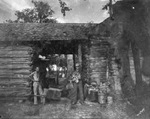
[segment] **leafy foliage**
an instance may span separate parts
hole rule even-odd
[[[55,23],[57,22],[56,19],[55,19],[52,17],[54,13],[54,12],[49,4],[42,1],[36,1],[32,0],[33,5],[34,3],[34,8],[30,8],[24,9],[21,11],[16,11],[15,14],[17,16],[17,20],[14,21],[10,20],[6,20],[6,22],[11,23],[15,22],[19,23],[17,22],[30,23]]]
[[[19,21],[15,20],[14,21],[10,19],[9,19],[5,21],[7,22],[5,23],[17,23]]]
[[[62,16],[66,16],[66,11],[68,11],[73,10],[65,5],[67,5],[67,4],[61,0],[59,0],[60,5],[62,14],[64,15]]]
[[[113,1],[115,2],[115,0],[111,0],[109,0],[109,2],[101,9],[104,10],[108,10],[109,15],[110,13],[110,17],[113,21],[113,16],[112,18],[113,12]]]
[[[48,3],[45,3],[41,1],[32,1],[32,3],[33,3],[35,7],[34,10],[36,14],[38,22],[40,23],[45,21],[46,19],[47,21],[49,16],[51,18],[54,13],[54,12],[51,7]]]
[[[110,2],[108,3],[107,4],[103,6],[102,10],[108,10],[110,6]]]
[[[32,0],[32,2],[34,6],[34,8],[30,8],[24,9],[21,11],[17,10],[15,13],[15,14],[17,17],[16,21],[15,19],[14,21],[9,19],[10,20],[6,20],[6,23],[57,23],[57,20],[53,18],[53,14],[55,13],[52,8],[48,3],[42,1],[38,1]],[[66,16],[66,11],[68,11],[72,10],[71,8],[67,7],[67,4],[61,0],[59,0],[60,5],[61,9],[61,14],[62,12],[63,16]]]
[[[31,22],[36,22],[37,17],[35,13],[35,10],[33,9],[25,9],[21,11],[16,11],[15,14],[17,17],[17,21],[20,22],[18,21],[23,22],[28,22],[33,23]]]

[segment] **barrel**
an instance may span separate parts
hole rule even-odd
[[[106,96],[101,94],[99,94],[98,97],[98,102],[101,104],[106,104]]]
[[[109,104],[110,106],[113,102],[113,97],[112,96],[108,96],[107,99],[108,106]]]

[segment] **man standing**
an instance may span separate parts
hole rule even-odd
[[[79,102],[82,104],[84,104],[83,89],[82,81],[80,72],[79,71],[79,65],[77,62],[76,66],[76,70],[72,73],[71,80],[72,84],[73,82],[73,87],[71,90],[70,88],[69,97],[71,101],[71,104],[74,105],[77,103],[78,99],[79,96]]]
[[[42,99],[43,102],[41,103],[45,104],[45,99],[47,91],[49,87],[49,83],[46,77],[47,69],[46,71],[47,65],[47,61],[48,61],[45,56],[40,56],[44,58],[40,58],[39,65],[38,63],[39,67],[39,75],[40,81],[39,82],[41,85],[43,92],[43,101]]]
[[[43,96],[42,98],[43,92],[43,91],[40,83],[38,82],[40,81],[39,74],[39,67],[36,67],[34,72],[29,75],[30,78],[32,75],[33,79],[31,77],[32,82],[33,80],[33,85],[34,99],[34,103],[35,105],[38,104],[37,97],[39,91],[39,93],[41,98],[41,102],[43,102]]]

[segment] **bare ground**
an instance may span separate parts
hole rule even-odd
[[[113,105],[105,107],[102,106],[97,103],[95,103],[87,101],[85,105],[81,105],[77,104],[76,106],[71,106],[69,100],[65,98],[61,98],[61,100],[59,101],[50,101],[48,102],[44,105],[40,104],[36,105],[33,105],[33,103],[29,101],[4,101],[0,101],[0,119],[54,119],[52,118],[61,119],[88,119],[86,118],[95,119],[150,119],[149,116],[149,112],[147,111],[149,107],[147,105],[147,108],[144,108],[144,112],[141,108],[142,113],[137,116],[140,110],[136,112],[134,106],[133,108],[131,104],[121,102],[119,103],[114,103]]]

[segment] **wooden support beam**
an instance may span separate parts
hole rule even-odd
[[[81,44],[78,44],[78,59],[80,66],[81,69],[83,67],[81,66],[82,64],[82,53],[81,48]]]
[[[66,60],[67,58],[67,77],[70,76],[71,72],[72,74],[73,68],[73,55],[67,55]]]
[[[73,54],[73,62],[74,70],[76,70],[76,65],[75,67],[76,61],[76,56],[77,55]]]
[[[89,42],[83,42],[82,45],[82,79],[85,79],[83,81],[91,82],[90,81],[90,71],[89,73],[90,69],[90,65],[89,56],[90,52],[89,54],[90,50]]]

